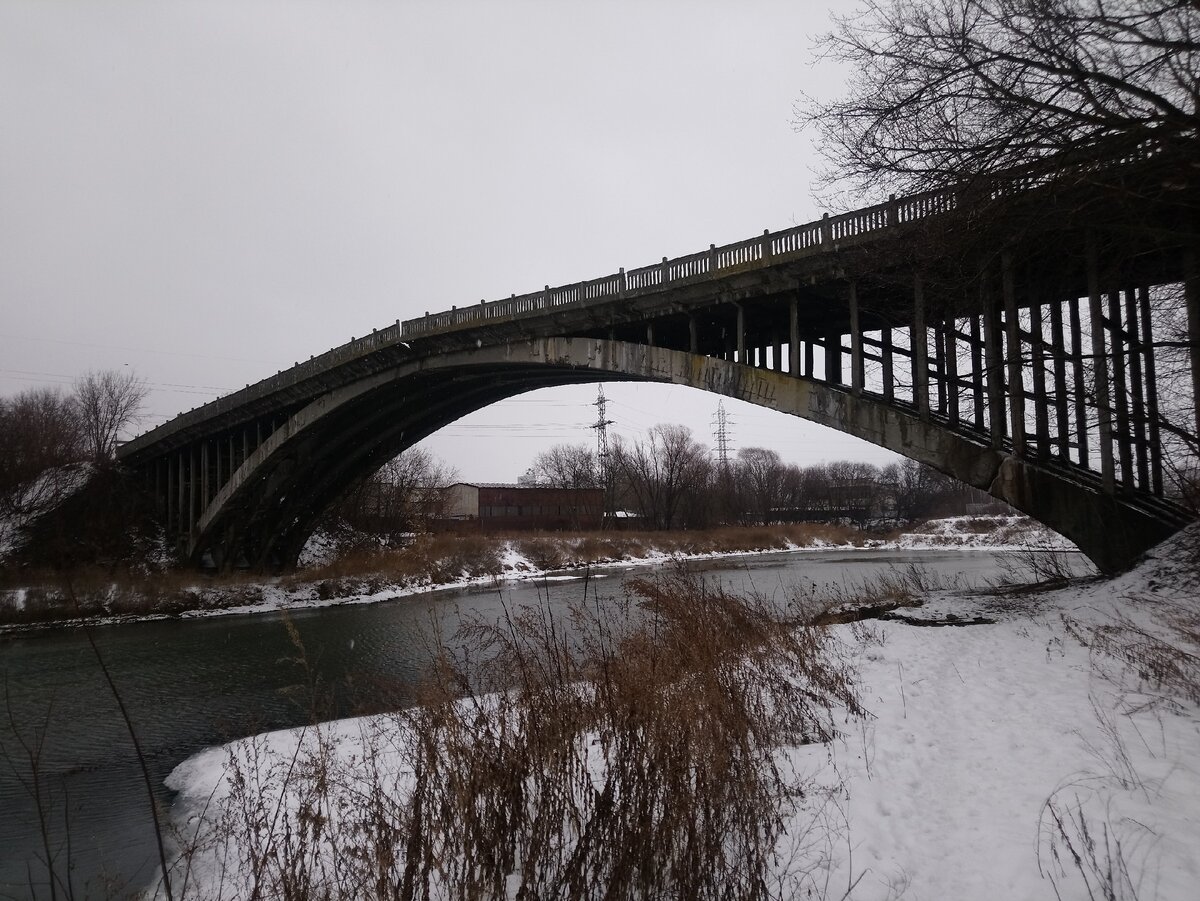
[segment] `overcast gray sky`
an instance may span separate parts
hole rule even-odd
[[[132,367],[152,385],[145,427],[396,319],[606,274],[817,218],[810,187],[817,158],[790,122],[800,94],[837,91],[838,71],[812,62],[812,37],[828,25],[828,4],[799,2],[451,2],[233,2],[0,0],[0,393],[70,382],[88,369]],[[469,479],[514,480],[537,451],[561,441],[592,441],[594,386],[531,393],[460,420],[425,443]],[[734,447],[769,446],[799,464],[842,458],[889,462],[891,453],[782,414],[728,401]],[[634,439],[655,422],[683,422],[710,445],[717,396],[671,386],[609,385],[613,431]]]

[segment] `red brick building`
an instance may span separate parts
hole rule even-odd
[[[602,489],[582,488],[578,489],[496,483],[457,483],[446,488],[446,519],[448,528],[488,532],[516,530],[596,530],[602,527],[604,494]]]

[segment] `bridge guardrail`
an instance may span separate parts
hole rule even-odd
[[[906,197],[834,216],[756,237],[672,259],[664,257],[661,262],[599,278],[499,300],[404,321],[401,325],[401,337],[407,339],[474,323],[539,312],[654,289],[686,280],[717,276],[725,272],[769,264],[823,251],[842,241],[875,234],[896,225],[905,224],[953,210],[957,206],[958,190],[941,190]]]
[[[660,288],[674,282],[703,277],[715,277],[725,272],[787,260],[830,249],[840,242],[876,235],[891,228],[950,212],[958,207],[961,193],[959,186],[899,197],[893,195],[885,202],[790,228],[726,245],[672,259],[588,281],[481,304],[481,313],[449,323],[456,324],[545,311],[552,308]],[[1025,191],[1046,182],[1059,170],[1049,170],[1038,160],[1024,170],[1009,171],[989,184],[983,195],[993,199]],[[1118,166],[1149,158],[1162,150],[1160,143],[1154,137],[1144,138],[1114,157],[1078,158],[1070,166],[1081,171]],[[443,314],[428,315],[402,322],[402,337],[415,337],[440,331],[448,327]]]

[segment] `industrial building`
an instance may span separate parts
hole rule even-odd
[[[602,528],[604,493],[600,488],[566,488],[500,483],[467,483],[463,482],[445,488],[445,514],[439,525],[452,530],[492,532],[515,530],[589,530]]]

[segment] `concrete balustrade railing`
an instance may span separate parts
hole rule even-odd
[[[821,220],[719,247],[673,259],[664,258],[659,263],[595,279],[505,299],[403,321],[401,336],[406,339],[479,323],[654,290],[685,281],[717,277],[738,270],[772,264],[834,248],[840,242],[867,237],[893,227],[953,210],[957,203],[957,191],[949,190],[910,196],[832,217],[826,215]]]

